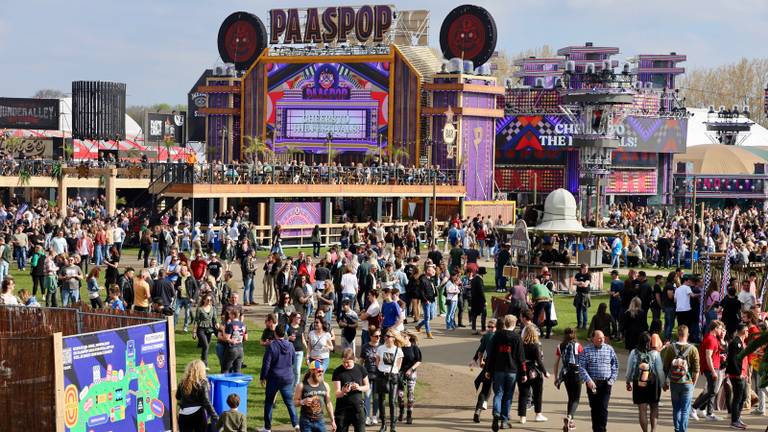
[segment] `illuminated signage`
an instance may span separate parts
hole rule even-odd
[[[369,111],[364,110],[330,109],[285,109],[285,128],[284,139],[325,139],[330,132],[334,139],[345,139],[366,140],[370,139],[366,133],[370,128],[370,120]]]
[[[375,42],[381,42],[393,23],[393,7],[386,5],[367,6],[355,7],[340,7],[296,9],[270,9],[270,44],[309,44],[337,42],[344,43],[351,39],[361,42],[371,40]]]

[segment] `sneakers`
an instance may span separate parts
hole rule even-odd
[[[499,428],[500,419],[498,417],[494,417],[492,421],[492,431],[494,432],[498,432]]]
[[[482,410],[487,410],[487,401],[484,401],[482,404]]]
[[[543,415],[544,414],[538,413],[537,412],[535,419],[536,422],[543,422],[548,421],[548,418]]]
[[[732,422],[730,425],[731,428],[736,429],[745,430],[747,427],[747,425],[740,421],[736,422]]]
[[[760,416],[764,416],[766,411],[756,408],[751,411],[752,416],[753,415]]]
[[[699,418],[705,418],[706,416],[706,411],[702,409],[692,409],[692,411],[695,411]]]
[[[365,424],[367,426],[371,426],[372,424],[371,418],[370,417],[366,417]]]
[[[301,431],[300,425],[295,425],[294,428],[295,431],[300,432],[300,429]]]
[[[375,417],[371,417],[371,421],[372,425],[377,425],[378,423],[378,418],[374,416]]]
[[[524,416],[520,417],[519,422],[521,424],[526,424],[527,419],[525,418],[527,417]]]
[[[474,423],[478,423],[480,422],[479,415],[479,411],[475,411],[474,415],[473,416],[473,421]]]
[[[718,416],[714,414],[710,414],[705,416],[706,420],[711,421],[722,421],[723,419],[723,417]]]
[[[258,432],[271,432],[271,430],[270,429],[262,428],[258,430],[260,431]]]
[[[700,419],[697,413],[696,414],[696,410],[691,410],[689,415],[691,419],[698,421],[700,420]]]
[[[433,339],[433,334],[431,332],[427,332],[426,334],[426,338],[429,339]]]

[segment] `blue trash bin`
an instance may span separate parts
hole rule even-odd
[[[224,412],[230,409],[226,402],[228,396],[233,393],[237,394],[240,398],[240,404],[237,409],[245,415],[247,415],[248,387],[253,378],[251,375],[236,373],[228,373],[224,374],[218,374],[208,375],[211,391],[211,400],[214,410],[220,415]]]

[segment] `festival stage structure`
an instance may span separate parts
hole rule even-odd
[[[343,213],[381,219],[411,217],[426,219],[436,211],[441,218],[460,211],[463,200],[484,201],[493,199],[494,125],[504,112],[496,107],[496,98],[504,93],[486,64],[495,51],[496,29],[492,16],[483,8],[467,5],[456,8],[445,19],[441,28],[442,60],[426,45],[429,14],[425,11],[399,11],[388,5],[272,10],[266,27],[260,18],[247,12],[233,12],[221,25],[218,37],[219,52],[226,65],[204,71],[189,96],[190,125],[194,122],[194,136],[206,142],[205,158],[222,166],[220,171],[173,167],[154,174],[149,190],[174,201],[194,199],[206,203],[211,212],[246,203],[257,210],[259,222],[273,223],[281,201],[320,208],[320,223],[331,223]]]
[[[644,205],[671,204],[673,200],[673,154],[685,152],[688,114],[677,101],[674,78],[685,70],[676,65],[687,57],[674,53],[667,55],[639,55],[617,70],[618,62],[611,57],[619,53],[618,47],[601,47],[587,41],[583,46],[570,46],[557,50],[557,57],[520,59],[515,64],[521,69],[513,75],[523,85],[517,85],[510,79],[505,84],[505,95],[499,99],[499,107],[506,111],[496,125],[495,183],[504,197],[515,200],[521,205],[541,202],[541,197],[558,188],[564,188],[577,196],[580,202],[595,194],[580,189],[580,179],[583,175],[574,138],[583,132],[579,129],[579,108],[568,102],[567,95],[586,91],[616,88],[631,83],[624,93],[632,96],[632,103],[619,111],[621,122],[610,125],[610,130],[618,136],[619,142],[611,157],[611,168],[606,177],[603,191],[609,202],[629,201]]]

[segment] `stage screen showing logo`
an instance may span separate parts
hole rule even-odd
[[[329,139],[334,151],[376,151],[378,146],[385,146],[387,138],[388,114],[389,62],[374,63],[341,63],[295,64],[272,63],[267,65],[269,88],[267,104],[267,121],[268,135],[272,136],[274,150],[279,151],[294,149],[322,153],[327,152]]]
[[[171,379],[168,368],[169,344],[167,323],[162,321],[154,323],[67,337],[63,338],[64,402],[64,430],[68,432],[103,432],[170,431],[172,411],[170,383]]]
[[[283,236],[291,236],[298,235],[307,236],[311,235],[312,228],[305,228],[301,229],[291,228],[293,226],[302,225],[313,226],[321,223],[321,202],[276,202],[274,209],[274,217],[275,223],[280,225],[282,230],[281,232]]]

